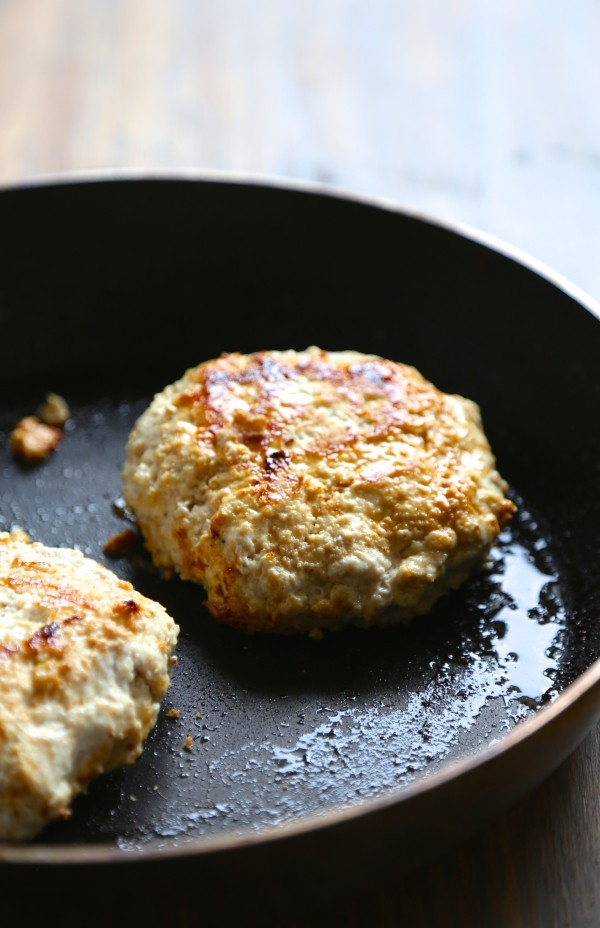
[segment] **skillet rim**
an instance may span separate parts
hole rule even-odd
[[[304,179],[290,178],[283,175],[251,172],[188,168],[165,169],[125,168],[97,168],[35,174],[17,181],[0,181],[0,194],[50,187],[64,187],[105,183],[142,182],[202,182],[249,186],[317,195],[399,214],[453,233],[507,257],[551,283],[571,297],[590,313],[600,319],[600,297],[596,299],[568,277],[525,250],[492,233],[465,222],[447,219],[417,207],[407,205],[390,197],[364,193],[345,186]]]
[[[600,657],[561,692],[554,702],[539,709],[535,716],[520,723],[498,741],[456,761],[447,761],[440,769],[377,797],[371,797],[356,804],[344,804],[320,813],[306,813],[291,821],[257,829],[246,828],[230,834],[206,835],[168,847],[150,845],[126,851],[107,843],[69,844],[15,844],[0,842],[0,863],[41,865],[108,864],[199,857],[265,845],[350,823],[435,793],[470,774],[482,774],[536,734],[563,721],[579,707],[585,696],[600,688],[600,662]],[[189,169],[98,168],[93,169],[36,175],[23,180],[0,182],[0,194],[54,187],[145,182],[183,182],[249,186],[318,196],[382,210],[444,230],[505,257],[551,284],[600,321],[600,303],[572,281],[522,249],[492,234],[465,223],[445,219],[386,197],[364,194],[342,186],[281,176],[232,171]],[[593,712],[587,712],[587,722],[567,751],[563,751],[536,779],[538,783],[552,772],[585,737],[600,714],[600,691]]]

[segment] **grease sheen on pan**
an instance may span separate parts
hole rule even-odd
[[[362,626],[391,624],[427,612],[442,593],[459,585],[482,562],[498,532],[514,510],[482,428],[479,410],[474,402],[439,391],[412,367],[353,351],[327,352],[314,347],[301,351],[263,351],[248,355],[233,353],[200,364],[159,393],[135,425],[128,440],[123,475],[124,499],[135,515],[155,565],[206,587],[208,608],[215,618],[250,631],[296,632],[338,628],[350,623]]]
[[[0,538],[0,840],[25,840],[33,837],[50,820],[68,817],[71,800],[96,776],[115,767],[130,764],[140,755],[144,740],[155,723],[160,702],[169,685],[178,628],[163,607],[138,593],[131,585],[77,550],[28,543],[18,533],[1,533]]]

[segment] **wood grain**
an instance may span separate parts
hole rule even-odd
[[[0,0],[0,183],[9,184],[46,174],[127,168],[149,170],[210,169],[315,180],[398,201],[410,207],[485,230],[547,263],[599,300],[600,296],[600,6],[591,0],[484,3],[479,0],[424,0],[417,5],[388,0],[218,0]],[[399,877],[395,884],[309,916],[282,915],[282,925],[510,926],[514,928],[585,928],[600,925],[600,733],[597,728],[561,769],[519,806],[430,866]]]
[[[477,0],[426,0],[419,4],[399,4],[393,0],[289,0],[283,4],[270,0],[170,0],[3,0],[0,5],[0,183],[51,172],[122,168],[168,169],[203,168],[315,179],[394,199],[419,209],[490,231],[552,266],[597,298],[600,294],[600,118],[600,69],[597,65],[600,12],[594,1],[483,4]]]

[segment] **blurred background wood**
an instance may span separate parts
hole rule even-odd
[[[390,0],[17,0],[0,0],[0,183],[9,184],[48,174],[125,168],[155,170],[210,169],[314,180],[390,199],[449,220],[474,226],[522,248],[600,300],[600,6],[593,0],[544,0],[489,2],[485,0],[423,0],[419,4]],[[307,917],[282,912],[282,924],[521,926],[535,928],[600,925],[600,742],[597,728],[567,763],[536,792],[477,836],[430,866],[399,877],[396,884]]]
[[[205,168],[314,179],[378,195],[495,233],[551,265],[597,297],[600,293],[600,74],[598,63],[600,8],[593,0],[532,0],[525,4],[512,0],[494,4],[480,0],[424,0],[418,4],[386,0],[169,0],[0,0],[0,183],[45,173],[104,168]]]

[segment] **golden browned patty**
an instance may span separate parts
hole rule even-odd
[[[69,816],[70,803],[92,778],[115,767],[132,763],[141,752],[144,740],[156,721],[160,701],[168,686],[178,628],[162,607],[136,592],[133,587],[76,550],[27,543],[20,534],[0,533],[0,840],[24,840],[33,837],[48,821]]]
[[[216,618],[251,631],[295,632],[402,621],[429,610],[441,592],[460,584],[482,561],[499,530],[514,512],[481,425],[478,407],[469,400],[440,392],[412,367],[351,351],[330,353],[314,348],[303,351],[265,351],[250,355],[228,354],[201,364],[158,394],[130,433],[123,472],[124,498],[136,517],[155,564],[205,586],[208,608]]]

